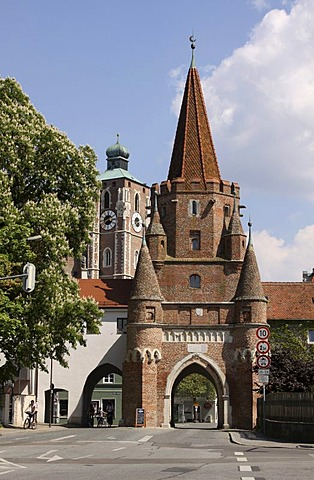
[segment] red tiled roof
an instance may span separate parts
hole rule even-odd
[[[314,282],[262,282],[265,296],[269,299],[267,316],[269,320],[314,320]],[[130,296],[132,280],[119,280],[83,279],[79,279],[80,292],[82,297],[92,297],[96,300],[100,307],[112,308],[127,307]]]
[[[93,297],[100,307],[112,308],[123,307],[127,307],[130,295],[132,280],[124,279],[109,279],[105,280],[99,279],[79,279],[78,281],[80,289],[80,293],[82,297]]]
[[[293,282],[289,283],[283,282],[264,282],[262,283],[265,295],[269,299],[267,316],[269,320],[277,320],[281,319],[292,320],[314,320],[314,283],[308,282]]]

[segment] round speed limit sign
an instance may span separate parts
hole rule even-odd
[[[270,349],[270,345],[269,345],[268,341],[264,341],[262,340],[257,343],[256,348],[258,352],[258,353],[262,354],[266,354],[268,353]]]
[[[270,333],[270,331],[268,327],[266,327],[262,326],[264,327],[259,327],[256,331],[256,333],[257,337],[261,340],[265,340],[269,337]]]

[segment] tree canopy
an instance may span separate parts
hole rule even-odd
[[[175,392],[176,396],[185,397],[205,397],[210,400],[214,400],[216,397],[216,391],[214,386],[207,378],[200,374],[196,373],[189,375],[182,380],[179,384]]]
[[[92,229],[99,186],[97,181],[96,156],[90,146],[76,147],[65,134],[46,122],[44,118],[35,108],[14,78],[0,79],[0,277],[22,274],[24,263],[31,262],[36,265],[36,288],[30,295],[23,292],[21,279],[1,280],[0,301],[0,383],[17,375],[21,367],[37,367],[45,369],[47,356],[66,366],[66,357],[70,348],[85,344],[85,329],[92,333],[99,332],[99,309],[93,300],[80,298],[78,284],[66,272],[65,265],[67,258],[79,258],[89,242],[89,233]],[[36,234],[42,237],[41,241],[29,242],[27,238]]]
[[[271,351],[270,382],[266,387],[266,393],[275,392],[305,392],[314,391],[314,345],[309,344],[307,340],[309,324],[305,323],[291,322],[289,324],[283,323],[272,326],[270,339]]]

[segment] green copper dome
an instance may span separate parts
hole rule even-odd
[[[127,149],[126,147],[122,146],[119,142],[119,136],[117,136],[117,142],[113,145],[107,148],[106,153],[108,159],[114,158],[121,157],[127,160],[130,154]]]

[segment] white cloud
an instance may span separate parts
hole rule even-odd
[[[236,179],[247,192],[252,186],[261,192],[269,193],[275,190],[286,194],[290,191],[309,200],[314,201],[314,30],[314,2],[310,0],[298,0],[290,11],[275,9],[268,12],[260,23],[254,28],[248,41],[243,47],[236,49],[230,57],[223,60],[219,66],[202,76],[202,83],[209,116],[222,173],[228,172],[228,178]],[[182,87],[182,78],[180,78],[177,95],[173,102],[172,110],[178,112],[181,103]]]
[[[262,280],[263,281],[302,281],[302,272],[307,271],[311,272],[314,267],[313,239],[314,237],[314,225],[311,225],[299,230],[291,243],[287,244],[283,239],[274,237],[266,231],[254,232],[253,237],[253,242]]]

